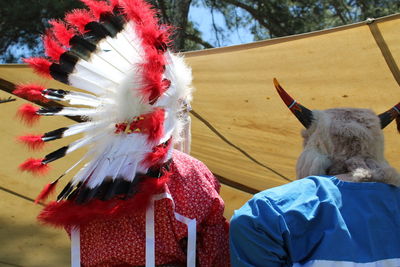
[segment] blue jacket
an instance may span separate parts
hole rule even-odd
[[[301,179],[288,184],[258,193],[240,209],[236,211],[231,221],[230,235],[231,257],[232,266],[264,266],[268,267],[283,266],[344,266],[348,267],[355,266],[400,266],[400,188],[382,183],[359,183],[345,182],[330,176],[314,176]]]

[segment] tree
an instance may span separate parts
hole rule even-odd
[[[10,1],[1,0],[0,5],[0,62],[21,62],[21,57],[38,56],[43,55],[43,48],[41,44],[41,36],[48,25],[47,20],[54,18],[62,18],[66,12],[76,8],[82,8],[84,5],[77,0],[44,0],[36,1],[33,5],[31,1],[18,0]],[[161,21],[175,26],[175,30],[173,35],[174,43],[174,50],[178,51],[193,50],[213,47],[208,43],[201,38],[201,33],[194,27],[192,22],[188,21],[188,16],[189,10],[192,0],[148,0],[158,9],[161,17]]]
[[[285,36],[319,30],[362,21],[372,17],[376,18],[395,13],[400,11],[400,1],[388,0],[305,0],[301,1],[295,0],[205,0],[205,5],[216,9],[224,14],[227,27],[231,30],[240,27],[248,27],[251,31],[255,40]]]
[[[80,2],[68,0],[41,0],[37,1],[15,0],[12,1],[2,0],[0,2],[0,59],[4,62],[17,62],[20,56],[27,56],[31,54],[43,54],[43,48],[41,45],[40,35],[44,33],[44,30],[47,25],[47,20],[54,18],[61,18],[64,14],[65,10],[69,10],[83,6]]]
[[[174,25],[175,29],[172,39],[174,40],[174,49],[178,51],[197,50],[202,48],[201,45],[205,48],[211,48],[212,46],[201,38],[201,33],[194,27],[193,23],[188,20],[189,9],[192,4],[192,0],[151,0],[150,2],[159,10],[161,17],[161,21],[166,24],[170,25]]]
[[[182,51],[194,50],[223,45],[219,40],[239,29],[248,29],[256,40],[285,36],[324,29],[365,20],[370,17],[379,17],[400,11],[400,0],[264,0],[149,0],[159,11],[160,17],[162,22],[174,25],[175,29],[173,37],[175,51]],[[78,0],[42,0],[34,1],[16,0],[12,1],[0,0],[0,61],[7,62],[17,62],[20,56],[41,55],[43,48],[40,44],[40,37],[47,25],[46,21],[51,18],[61,18],[66,11],[83,6]],[[189,9],[194,6],[200,6],[208,10],[212,21],[212,29],[215,38],[205,41],[195,22],[189,20]],[[225,25],[218,24],[214,17],[218,12],[224,15]]]

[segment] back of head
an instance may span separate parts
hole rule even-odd
[[[384,157],[384,141],[382,129],[394,119],[398,117],[398,105],[386,112],[378,116],[372,111],[367,109],[347,108],[338,108],[325,110],[321,111],[317,110],[310,111],[290,97],[276,81],[275,84],[278,91],[284,101],[300,121],[307,128],[301,132],[304,139],[304,148],[297,162],[296,172],[297,178],[301,178],[312,175],[333,175],[348,174],[350,180],[357,182],[380,182],[397,185],[400,185],[400,176],[395,169],[388,164]]]

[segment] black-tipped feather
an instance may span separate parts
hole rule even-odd
[[[65,98],[63,97],[71,92],[67,90],[57,89],[48,88],[43,91],[43,94],[54,97],[62,99]]]
[[[110,35],[106,29],[101,23],[93,21],[85,25],[85,31],[87,31],[87,33],[85,33],[85,36],[89,37],[90,39],[97,43],[101,40],[105,38]]]
[[[42,107],[44,108],[40,108],[37,112],[38,115],[46,116],[50,116],[58,113],[64,109],[64,107]]]
[[[75,189],[73,193],[67,198],[70,200],[72,200],[77,204],[81,205],[89,202],[94,199],[98,199],[104,201],[114,198],[126,199],[134,195],[138,190],[138,183],[146,176],[142,175],[138,175],[132,182],[126,181],[123,177],[119,177],[113,181],[110,177],[105,178],[101,185],[97,186],[94,188],[90,188],[85,185]]]
[[[59,195],[57,199],[58,201],[60,200],[67,199],[73,201],[77,204],[81,205],[89,202],[94,199],[97,199],[105,201],[109,200],[113,198],[126,199],[130,198],[138,192],[139,186],[138,188],[139,183],[145,179],[157,179],[162,176],[165,170],[169,170],[170,160],[161,167],[150,168],[146,174],[137,174],[131,183],[123,178],[125,177],[120,176],[113,180],[112,177],[105,177],[100,185],[93,188],[89,188],[86,183],[80,183],[75,187],[70,183],[65,187]]]
[[[105,13],[101,15],[100,22],[92,21],[85,25],[85,29],[86,33],[82,35],[75,35],[69,40],[70,50],[61,54],[58,63],[51,64],[50,69],[50,74],[54,79],[63,83],[69,85],[68,75],[73,72],[77,63],[80,58],[88,62],[92,53],[96,51],[98,42],[108,36],[114,37],[123,30],[126,21],[120,7],[114,7],[114,13]]]
[[[50,75],[56,80],[65,84],[69,85],[68,77],[68,73],[64,71],[61,65],[56,63],[53,63],[50,67]]]
[[[71,187],[67,189],[65,194],[62,196],[61,196],[60,200],[65,199],[71,200],[75,199],[77,192],[83,187],[83,183],[81,182],[80,182],[75,186],[69,186]]]
[[[102,199],[102,200],[106,201],[111,199],[117,196],[124,197],[127,193],[130,187],[131,182],[129,182],[123,179],[115,179],[112,183],[107,189],[108,189]]]
[[[82,184],[80,181],[77,185],[78,186],[73,186],[71,182],[69,182],[63,189],[59,195],[57,197],[57,201],[63,200],[64,199],[68,199],[71,195],[71,194],[75,188],[79,188],[83,185]]]
[[[50,74],[54,79],[63,83],[69,85],[68,75],[74,71],[76,65],[80,58],[88,62],[92,53],[96,51],[98,42],[107,37],[107,36],[114,37],[121,31],[122,31],[125,23],[123,16],[119,15],[112,15],[108,13],[102,16],[102,22],[89,22],[85,27],[86,33],[83,35],[75,35],[71,38],[69,43],[71,47],[70,51],[65,52],[60,56],[59,63],[53,63],[50,67]]]
[[[51,162],[56,160],[65,156],[69,147],[70,146],[65,146],[45,156],[44,160],[42,162],[43,164],[47,164]]]
[[[71,48],[70,52],[71,51],[81,58],[88,61],[90,57],[90,54],[96,51],[96,43],[95,43],[88,38],[84,38],[86,37],[81,35],[76,35],[71,38],[70,42]]]
[[[70,181],[63,189],[59,194],[57,197],[57,201],[58,201],[64,198],[64,196],[67,196],[73,189],[72,184]]]
[[[146,175],[142,175],[140,174],[136,176],[134,180],[130,185],[128,190],[124,199],[128,199],[130,198],[138,192],[139,187],[137,185],[146,178],[150,177]]]
[[[119,15],[111,15],[110,13],[106,13],[102,15],[101,14],[100,21],[103,22],[104,22],[104,28],[105,26],[111,35],[113,38],[115,35],[123,30],[125,24],[125,20],[123,16]]]
[[[65,52],[60,56],[60,58],[59,63],[61,67],[61,68],[64,72],[69,73],[73,72],[74,69],[77,62],[78,62],[79,58],[77,55],[69,51]]]
[[[63,127],[46,133],[44,135],[42,138],[43,141],[46,142],[62,138],[65,131],[69,129],[68,127]]]
[[[82,187],[75,189],[76,193],[74,192],[72,193],[70,197],[73,197],[75,203],[80,205],[83,204],[87,203],[89,199],[89,195],[92,189],[88,188],[90,187],[83,186]]]

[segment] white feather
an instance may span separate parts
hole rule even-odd
[[[44,97],[48,99],[53,100],[62,101],[70,103],[72,105],[82,105],[94,107],[98,107],[101,103],[101,99],[96,97],[96,96],[89,94],[71,91],[69,93],[63,96],[63,98],[58,97],[50,95],[51,94],[43,94]]]
[[[87,72],[86,76],[81,70],[81,72],[77,72],[71,73],[68,77],[69,84],[74,87],[90,92],[97,95],[103,95],[108,89],[100,84],[94,80],[96,78],[89,72]]]
[[[84,132],[86,132],[96,130],[100,128],[105,128],[108,124],[109,126],[109,121],[104,120],[106,121],[96,122],[88,122],[80,123],[70,126],[69,127],[63,134],[63,137],[71,136],[77,134]]]
[[[107,133],[104,133],[104,132],[97,135],[91,136],[87,136],[76,141],[70,144],[66,152],[66,154],[68,154],[82,147],[95,142],[103,137],[107,134]]]
[[[119,72],[107,72],[107,68],[104,68],[104,66],[98,66],[92,63],[90,59],[87,61],[80,59],[76,64],[81,66],[81,68],[85,68],[87,70],[103,77],[111,81],[116,84],[118,84],[121,79],[123,79],[124,75]]]
[[[106,174],[106,170],[110,167],[111,163],[115,157],[115,153],[118,152],[119,144],[123,142],[125,146],[126,145],[122,136],[114,136],[112,141],[109,146],[108,146],[102,151],[101,156],[96,167],[91,174],[92,178],[88,181],[88,184],[87,184],[89,188],[94,188],[102,183],[105,177],[109,176],[113,176],[112,175],[108,175]],[[112,136],[108,136],[109,139]]]
[[[89,70],[78,63],[75,67],[74,72],[69,75],[69,82],[73,82],[70,77],[73,76],[75,81],[81,80],[92,84],[97,86],[98,87],[103,89],[103,91],[113,91],[113,90],[118,84],[118,82],[114,82],[113,80],[108,79],[108,78]]]
[[[118,36],[118,39],[126,50],[130,52],[131,57],[136,57],[143,58],[145,54],[143,49],[142,46],[142,42],[137,33],[136,32],[134,24],[131,22],[129,22],[124,29]]]
[[[141,76],[140,71],[135,69],[129,72],[124,80],[117,89],[115,96],[115,103],[118,103],[118,109],[109,110],[115,115],[116,120],[120,122],[131,120],[133,117],[150,112],[152,108],[149,104],[145,104],[145,102],[139,90],[142,86],[141,81]]]
[[[166,52],[165,54],[167,62],[166,69],[164,74],[167,79],[171,81],[171,84],[169,88],[159,99],[154,106],[162,107],[167,111],[168,115],[165,122],[166,128],[170,129],[172,126],[174,129],[172,135],[175,143],[182,141],[183,131],[183,127],[186,123],[185,115],[182,116],[183,110],[183,103],[190,103],[193,89],[191,86],[192,78],[191,69],[185,64],[183,57]]]
[[[98,43],[98,47],[99,47],[98,51],[96,51],[96,55],[101,58],[108,62],[110,65],[114,66],[123,73],[126,73],[130,69],[132,68],[132,64],[122,57],[119,53],[115,51],[113,47],[109,45],[108,41],[107,43],[107,38],[105,38]]]
[[[71,184],[72,186],[76,186],[78,183],[83,182],[89,177],[89,175],[96,166],[97,166],[99,158],[97,158],[93,160],[85,164],[85,165],[74,177]]]
[[[96,109],[84,108],[65,107],[61,110],[56,112],[47,111],[43,111],[39,110],[40,115],[47,116],[85,116],[98,115]]]

